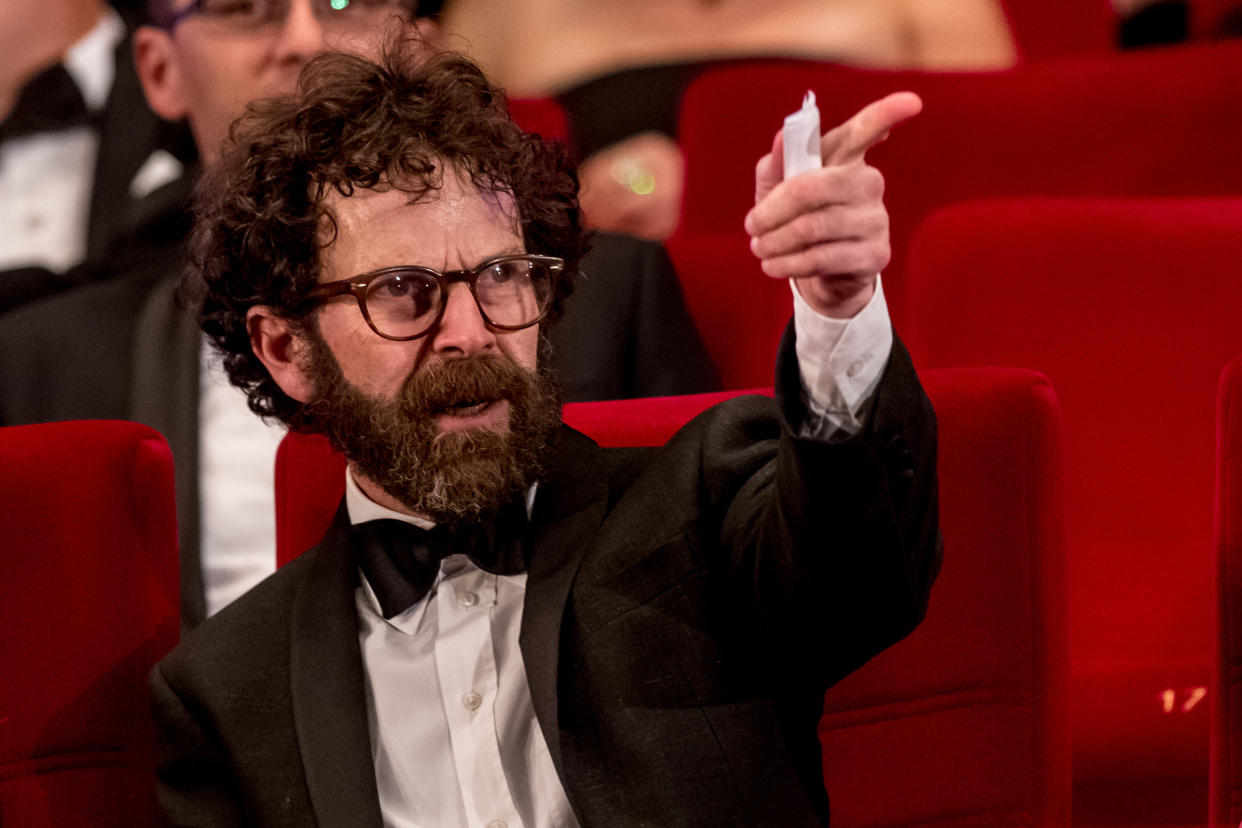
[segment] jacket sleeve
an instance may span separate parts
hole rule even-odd
[[[792,330],[786,332],[777,369],[778,428],[767,444],[765,461],[742,481],[725,505],[720,535],[735,571],[747,581],[773,651],[820,686],[828,686],[911,632],[924,617],[941,556],[938,511],[935,416],[903,345],[897,340],[878,388],[870,418],[859,434],[838,443],[797,436],[803,412]]]
[[[219,742],[213,737],[209,727],[171,685],[164,673],[161,665],[156,665],[150,677],[153,715],[157,729],[156,782],[157,800],[167,826],[180,826],[239,826],[245,823],[237,799],[237,784]]]

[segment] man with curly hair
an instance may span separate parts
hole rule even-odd
[[[103,282],[0,317],[0,425],[92,418],[130,419],[155,427],[168,439],[176,460],[183,628],[189,629],[251,587],[276,568],[272,467],[283,428],[251,417],[243,396],[227,382],[205,344],[193,313],[185,313],[175,300],[188,223],[168,221],[169,236],[155,257],[137,249]],[[135,60],[148,102],[163,118],[188,121],[205,168],[214,167],[231,123],[251,100],[292,91],[303,65],[328,50],[368,51],[379,36],[395,25],[434,44],[437,32],[416,0],[247,0],[148,0],[148,23],[134,33]],[[569,400],[606,399],[715,390],[719,380],[684,305],[672,264],[663,246],[612,234],[599,236],[585,259],[582,300],[551,336],[557,346],[552,361]],[[161,203],[174,218],[186,212]]]
[[[607,450],[563,425],[547,365],[546,333],[566,301],[583,246],[574,177],[560,152],[510,124],[497,93],[466,58],[445,54],[420,64],[394,43],[377,62],[344,55],[319,58],[302,77],[301,96],[257,106],[237,126],[234,143],[202,190],[193,252],[202,276],[201,323],[256,412],[327,436],[348,458],[346,493],[334,524],[321,542],[194,631],[152,673],[154,708],[162,738],[157,792],[173,825],[465,826],[818,825],[829,819],[816,729],[826,688],[919,624],[939,563],[934,414],[889,323],[877,273],[888,257],[882,180],[863,153],[920,105],[912,94],[890,95],[822,138],[825,167],[781,182],[781,138],[756,167],[757,203],[745,224],[768,276],[793,280],[795,317],[778,356],[777,398],[738,397],[708,411],[661,449]]]

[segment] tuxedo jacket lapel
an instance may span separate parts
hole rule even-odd
[[[160,146],[164,127],[147,104],[133,62],[133,39],[127,36],[117,47],[114,79],[99,128],[99,144],[92,185],[87,240],[88,260],[99,260],[107,254],[109,245],[123,230],[128,218],[127,206],[131,204],[130,186],[135,176],[152,151]]]
[[[354,592],[356,576],[350,545],[348,519],[343,502],[332,527],[316,550],[314,562],[294,599],[291,621],[290,683],[296,732],[316,821],[321,828],[351,828],[382,825],[370,740]]]
[[[350,546],[348,517],[343,503],[330,530],[314,552],[316,557],[294,600],[291,622],[290,682],[297,738],[316,819],[321,828],[382,824],[370,740],[356,608],[353,597],[356,575]],[[583,554],[606,513],[608,485],[597,446],[579,433],[563,427],[554,445],[548,475],[541,479],[532,524],[537,528],[532,543],[520,643],[536,714],[555,764],[560,768],[556,685],[561,624],[569,590]]]
[[[561,767],[557,705],[558,660],[562,622],[570,588],[585,550],[595,535],[606,513],[608,487],[597,445],[577,432],[563,426],[553,447],[549,473],[540,483],[532,522],[537,531],[532,541],[522,625],[519,640],[535,712],[553,760],[559,772]]]
[[[198,436],[199,370],[201,334],[192,313],[179,307],[175,298],[177,279],[165,278],[156,283],[134,322],[129,418],[159,430],[168,441],[174,455],[177,512],[181,567],[181,608],[183,628],[192,627],[206,618],[206,604],[199,545]]]

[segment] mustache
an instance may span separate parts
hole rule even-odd
[[[503,399],[513,400],[524,393],[532,381],[532,374],[505,355],[482,355],[435,361],[424,366],[410,376],[402,390],[401,407],[411,416],[432,416],[450,409]]]

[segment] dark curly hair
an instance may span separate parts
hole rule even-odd
[[[197,270],[182,294],[198,305],[200,326],[221,353],[230,381],[247,392],[253,411],[299,427],[301,404],[284,394],[251,349],[246,323],[249,308],[266,304],[301,328],[312,308],[303,297],[318,282],[321,250],[332,242],[336,225],[323,200],[333,190],[347,197],[355,191],[389,183],[416,196],[441,186],[444,166],[451,165],[480,189],[512,194],[527,251],[563,257],[567,267],[556,288],[548,322],[559,314],[587,244],[578,209],[578,180],[562,146],[525,133],[509,118],[503,93],[488,82],[479,68],[464,56],[445,52],[428,56],[424,45],[406,36],[390,35],[377,61],[340,53],[319,56],[303,69],[296,96],[254,102],[234,125],[222,161],[205,175],[196,197],[196,223],[191,243],[191,259]]]

